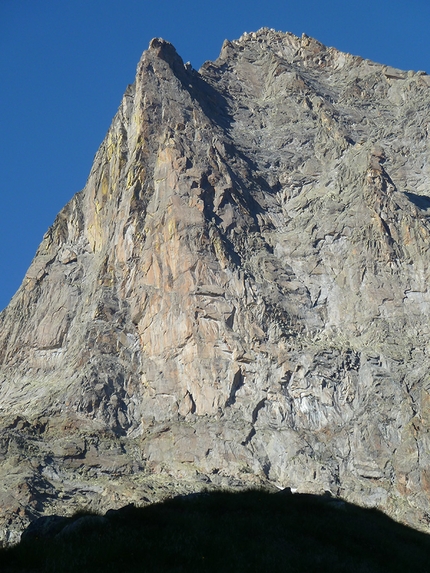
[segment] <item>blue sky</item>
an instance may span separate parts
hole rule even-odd
[[[330,46],[399,68],[430,71],[429,29],[430,5],[429,0],[322,0],[318,1],[224,0],[208,3],[186,0],[143,1],[135,0],[0,0],[0,309],[6,306],[18,288],[44,234],[67,201],[84,186],[94,155],[106,132],[127,85],[133,82],[137,62],[153,37],[160,36],[173,43],[183,59],[198,69],[205,60],[217,58],[224,38],[233,39],[264,26],[301,35],[302,31]]]

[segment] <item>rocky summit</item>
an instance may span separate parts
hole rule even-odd
[[[0,528],[3,543],[15,543],[24,527],[41,514],[67,515],[81,508],[105,512],[133,502],[140,506],[168,495],[222,487],[278,487],[316,494],[326,491],[347,501],[381,509],[399,521],[428,532],[430,520],[430,162],[430,76],[423,72],[405,72],[329,48],[311,38],[265,29],[224,43],[218,60],[205,63],[198,72],[183,61],[169,42],[154,38],[140,60],[134,84],[129,86],[95,159],[86,186],[66,205],[46,234],[18,292],[0,316]]]

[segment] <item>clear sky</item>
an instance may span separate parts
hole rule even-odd
[[[245,31],[250,32],[265,26],[300,35],[304,32],[329,46],[399,68],[430,71],[429,29],[430,23],[430,0],[283,0],[219,0],[212,2],[183,0],[0,0],[0,309],[6,306],[20,284],[42,238],[60,210],[85,184],[94,155],[108,128],[127,85],[133,82],[137,62],[153,37],[159,36],[173,43],[183,59],[198,69],[203,62],[217,58],[224,38],[236,39]]]

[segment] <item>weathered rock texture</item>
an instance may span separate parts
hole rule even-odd
[[[155,499],[168,491],[189,491],[203,486],[267,483],[317,493],[327,490],[350,501],[382,509],[398,519],[425,530],[430,519],[430,387],[429,366],[430,184],[429,139],[430,77],[422,72],[403,72],[328,48],[311,38],[264,29],[223,45],[219,58],[196,71],[182,61],[171,44],[156,38],[140,59],[135,84],[129,86],[110,129],[97,154],[86,187],[61,211],[42,243],[19,291],[0,317],[1,493],[4,540],[15,540],[19,529],[37,514],[74,511],[77,505],[102,509]]]

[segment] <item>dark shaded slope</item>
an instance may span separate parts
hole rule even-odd
[[[342,572],[355,573],[429,571],[430,537],[395,522],[376,510],[363,509],[330,497],[286,493],[286,489],[276,495],[261,491],[205,493],[176,498],[139,509],[129,506],[117,511],[109,511],[105,517],[78,515],[72,518],[43,518],[30,527],[19,546],[0,552],[0,568],[6,572],[107,572],[120,570],[130,572],[265,572]]]

